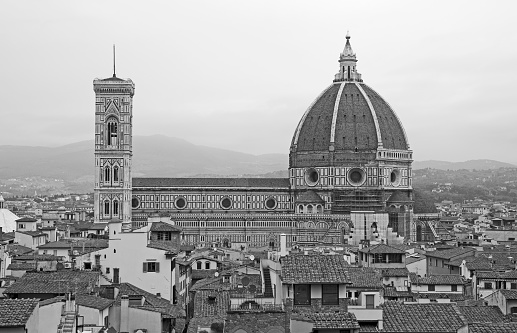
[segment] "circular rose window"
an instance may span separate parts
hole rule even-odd
[[[366,176],[364,170],[357,168],[353,168],[355,169],[351,169],[348,173],[348,180],[351,185],[355,186],[359,186],[363,184],[365,180]]]
[[[277,203],[276,199],[272,197],[271,197],[267,199],[265,203],[266,207],[266,208],[270,209],[274,209],[276,207]]]
[[[232,204],[232,202],[230,198],[226,197],[221,200],[220,204],[223,209],[227,209],[231,208]]]
[[[319,174],[317,170],[313,168],[310,168],[305,171],[305,179],[306,183],[310,186],[313,186],[317,184],[319,180]]]
[[[390,180],[393,186],[397,186],[400,185],[401,179],[400,170],[396,169],[393,169],[390,175]]]
[[[174,203],[177,209],[184,209],[186,207],[187,203],[184,197],[178,197],[175,201]]]
[[[132,208],[136,209],[137,208],[140,206],[140,202],[139,198],[135,196],[136,197],[133,197],[131,202],[132,206]]]

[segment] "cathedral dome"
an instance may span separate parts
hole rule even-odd
[[[387,151],[395,154],[409,151],[409,144],[402,124],[389,104],[374,90],[363,82],[361,76],[356,69],[356,58],[350,46],[350,37],[347,35],[347,41],[344,51],[339,55],[340,71],[336,75],[333,83],[323,91],[309,107],[299,123],[292,140],[290,162],[292,167],[298,167],[336,165],[349,160],[360,160],[365,161],[385,156]],[[410,158],[410,153],[404,153],[401,157]]]

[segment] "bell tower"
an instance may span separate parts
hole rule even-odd
[[[94,201],[94,222],[101,222],[106,223],[113,219],[121,219],[125,228],[131,227],[131,207],[132,185],[131,171],[132,159],[132,110],[135,85],[131,79],[121,79],[115,75],[115,64],[113,76],[105,79],[94,79],[93,84],[95,95],[95,174]]]

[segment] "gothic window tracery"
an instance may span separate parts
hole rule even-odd
[[[119,167],[117,166],[116,165],[113,169],[113,180],[114,182],[118,182],[119,180]]]
[[[106,200],[104,203],[104,215],[109,215],[110,213],[110,202]]]
[[[118,145],[117,138],[118,140],[118,121],[114,118],[112,117],[107,120],[107,142],[108,146],[114,146]]]
[[[119,213],[119,205],[118,200],[114,200],[113,203],[113,215],[117,216]]]
[[[109,166],[106,166],[104,170],[104,180],[105,182],[109,182],[111,177],[109,176],[111,175],[110,168]]]

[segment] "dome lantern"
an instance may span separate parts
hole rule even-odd
[[[346,39],[346,43],[343,52],[341,53],[338,61],[340,65],[339,72],[335,76],[334,82],[349,81],[353,81],[362,82],[361,74],[357,72],[356,65],[357,62],[356,55],[353,51],[350,42],[350,36],[347,31]]]

